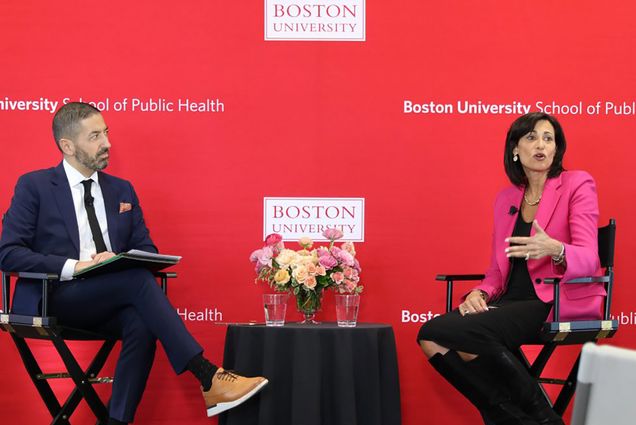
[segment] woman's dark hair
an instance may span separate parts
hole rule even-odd
[[[512,183],[517,186],[527,184],[527,178],[525,174],[520,161],[513,161],[513,151],[517,146],[521,138],[530,132],[533,131],[538,121],[546,120],[553,126],[555,133],[556,150],[552,164],[548,173],[548,178],[552,178],[561,174],[564,169],[562,165],[563,158],[566,150],[566,139],[561,126],[555,117],[543,112],[532,112],[519,117],[512,124],[507,133],[504,152],[504,166],[506,174]]]

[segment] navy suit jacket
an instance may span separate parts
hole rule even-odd
[[[39,272],[60,274],[66,259],[79,259],[79,232],[70,188],[62,163],[56,167],[27,173],[18,179],[10,207],[3,220],[2,235],[0,239],[0,268],[4,271]],[[150,238],[136,194],[130,182],[99,172],[99,183],[104,199],[108,228],[108,233],[113,253],[118,253],[136,249],[152,252],[158,251]],[[13,302],[13,312],[19,314],[38,314],[41,297],[41,282],[24,279],[18,279]],[[132,208],[127,211],[120,212],[120,203],[130,204]]]

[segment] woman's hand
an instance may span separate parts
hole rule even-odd
[[[464,302],[459,305],[459,313],[463,316],[467,314],[474,314],[483,312],[488,311],[488,307],[486,301],[482,296],[483,291],[476,289],[468,294]]]
[[[539,259],[548,256],[555,257],[561,255],[563,244],[557,240],[553,239],[541,228],[536,220],[533,220],[533,227],[535,231],[535,235],[528,237],[523,237],[515,236],[507,238],[505,241],[511,244],[517,244],[514,246],[510,246],[505,249],[507,257],[512,257],[528,259]]]

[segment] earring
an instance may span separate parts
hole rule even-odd
[[[517,162],[518,160],[518,156],[519,155],[515,154],[513,156],[513,162]]]

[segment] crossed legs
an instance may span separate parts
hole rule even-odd
[[[173,368],[177,374],[182,373],[191,359],[204,351],[187,330],[181,319],[160,289],[151,273],[141,268],[122,272],[80,280],[60,283],[51,295],[50,302],[51,311],[57,316],[60,322],[68,326],[111,332],[122,339],[122,348],[117,363],[109,410],[110,417],[126,423],[132,421],[137,407],[141,399],[153,363],[157,339],[161,342]]]
[[[109,404],[109,411],[110,417],[124,423],[133,422],[135,411],[141,400],[153,362],[156,349],[156,337],[151,334],[134,308],[126,307],[118,312],[111,322],[104,326],[103,330],[111,332],[121,338],[122,342],[121,350],[114,373],[117,378],[113,383],[112,394]]]
[[[478,408],[484,417],[496,424],[519,425],[543,424],[548,425],[563,425],[563,421],[553,410],[545,399],[537,381],[532,377],[514,355],[507,350],[492,354],[477,355],[450,350],[432,341],[420,340],[420,346],[434,368],[450,383]]]
[[[440,345],[433,341],[421,340],[420,339],[419,343],[422,350],[428,359],[432,357],[437,354],[445,355],[449,350],[449,349]],[[467,353],[465,352],[457,351],[457,353],[463,360],[467,362],[475,359],[478,356],[475,354]]]

